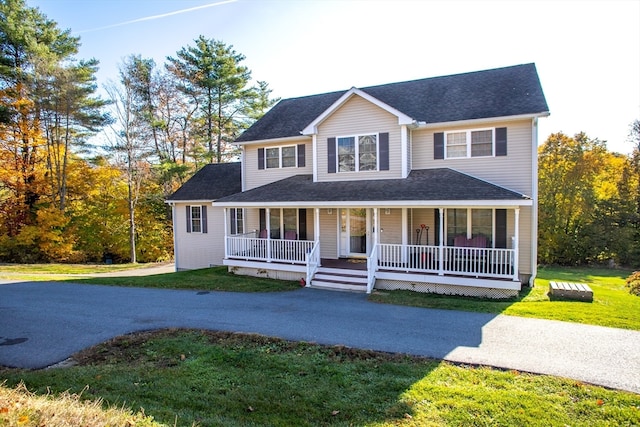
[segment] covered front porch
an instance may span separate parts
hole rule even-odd
[[[333,276],[330,281],[343,285],[351,282],[354,275],[350,270],[365,270],[367,279],[345,288],[370,293],[374,289],[409,289],[430,292],[484,296],[512,296],[521,289],[521,281],[519,269],[519,207],[511,208],[508,215],[503,208],[476,208],[456,206],[435,208],[413,207],[391,207],[279,208],[243,209],[243,219],[258,218],[257,228],[243,233],[225,233],[225,265],[241,274],[264,275],[270,277],[301,281],[308,287],[320,282],[316,275],[331,269]],[[511,235],[509,239],[496,229],[496,214],[500,221],[509,217],[511,224],[502,228]],[[481,216],[488,217],[487,228],[473,227],[473,219]],[[225,218],[237,218],[237,209],[225,209]],[[225,223],[225,230],[234,230],[234,225]],[[470,224],[468,229],[459,224],[462,220]],[[300,236],[311,238],[301,240]]]

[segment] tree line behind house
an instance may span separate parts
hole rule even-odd
[[[200,36],[160,64],[136,54],[122,60],[117,81],[104,82],[102,96],[95,76],[100,63],[95,59],[77,59],[80,40],[22,0],[0,0],[0,233],[0,262],[149,262],[170,259],[173,253],[172,224],[164,199],[206,163],[237,160],[238,155],[231,142],[276,102],[266,81],[253,82],[250,70],[242,64],[246,58],[224,42]],[[640,119],[630,126],[631,155],[622,155],[608,151],[605,142],[582,133],[572,136],[555,132],[539,148],[539,263],[570,265],[610,262],[630,266],[640,265]]]

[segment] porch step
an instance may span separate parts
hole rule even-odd
[[[337,290],[361,292],[366,292],[367,286],[368,274],[366,270],[360,270],[342,269],[319,267],[317,272],[314,278],[311,282],[311,287]]]

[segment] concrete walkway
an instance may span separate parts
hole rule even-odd
[[[171,327],[197,328],[262,334],[289,339],[419,355],[456,362],[478,364],[571,378],[585,382],[640,393],[640,332],[562,322],[497,315],[395,306],[368,302],[365,295],[308,289],[277,293],[257,293],[205,292],[128,288],[49,282],[30,282],[0,281],[0,365],[27,368],[42,368],[66,359],[76,352],[116,336],[137,331]]]

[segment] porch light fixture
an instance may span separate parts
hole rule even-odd
[[[330,215],[332,215],[333,211],[333,210],[332,208],[328,208],[327,210],[327,214]]]
[[[385,212],[384,210],[385,215],[390,215],[390,208],[385,208]]]

